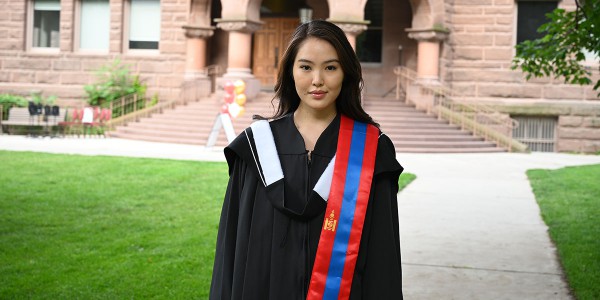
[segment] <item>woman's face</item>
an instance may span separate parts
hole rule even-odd
[[[344,76],[336,50],[330,43],[324,40],[316,38],[309,38],[301,43],[294,61],[293,70],[293,75],[296,91],[300,99],[299,109],[315,113],[336,113],[335,101],[340,93]]]

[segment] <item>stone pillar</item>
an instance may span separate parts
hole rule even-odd
[[[353,49],[356,51],[356,37],[365,30],[367,29],[367,24],[371,23],[368,21],[342,21],[329,19],[327,20],[335,24],[343,30],[347,37]]]
[[[229,32],[228,59],[228,65],[225,77],[243,77],[252,78],[254,77],[251,72],[251,55],[252,51],[251,47],[252,43],[252,33],[258,30],[262,24],[261,23],[247,20],[232,20],[216,19],[217,27]]]
[[[260,29],[262,23],[248,20],[238,20],[216,19],[218,29],[219,28],[229,32],[228,43],[228,64],[226,72],[222,78],[226,80],[234,80],[241,79],[246,82],[246,94],[248,98],[253,98],[260,90],[260,81],[254,77],[251,71],[252,37],[252,33]]]
[[[186,63],[186,68],[185,79],[206,78],[205,68],[206,66],[207,39],[213,35],[214,31],[214,27],[187,26],[183,26],[187,40]]]
[[[440,49],[440,43],[446,38],[448,33],[444,31],[433,29],[418,30],[412,29],[407,29],[408,35],[409,37],[418,41],[418,48],[417,73],[418,81],[425,83],[439,84],[439,71]]]

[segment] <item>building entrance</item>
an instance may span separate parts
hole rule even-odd
[[[281,58],[294,30],[299,24],[299,18],[260,18],[264,23],[260,29],[254,33],[253,50],[253,66],[252,71],[255,77],[258,78],[263,86],[273,86],[276,80],[277,72]]]

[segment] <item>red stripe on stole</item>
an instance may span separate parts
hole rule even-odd
[[[353,277],[361,240],[362,232],[364,225],[364,221],[369,200],[372,180],[374,172],[375,159],[377,150],[379,130],[374,126],[369,124],[367,127],[367,134],[365,144],[365,148],[363,156],[363,164],[361,172],[357,198],[353,222],[349,238],[346,260],[343,271],[338,299],[348,299],[349,297]]]
[[[349,157],[354,120],[347,118],[342,114],[340,124],[340,133],[338,136],[338,142],[334,170],[330,192],[324,219],[333,211],[335,211],[337,221],[339,218],[343,196]],[[318,300],[322,299],[324,292],[336,231],[322,230],[318,245],[307,297],[307,300]],[[343,130],[347,132],[342,134]]]

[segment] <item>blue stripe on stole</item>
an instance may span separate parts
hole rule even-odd
[[[346,178],[340,216],[336,233],[324,292],[323,299],[337,299],[339,292],[343,270],[344,268],[348,243],[353,221],[363,161],[365,145],[367,124],[355,121],[351,141],[348,165],[346,174]]]

